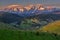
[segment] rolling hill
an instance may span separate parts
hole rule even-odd
[[[0,22],[0,30],[20,30],[16,28],[13,26],[13,25]]]
[[[30,28],[29,29],[33,28],[33,29],[37,28],[38,25],[38,28],[47,24],[53,21],[60,20],[60,14],[51,14],[53,13],[49,14],[43,14],[35,15],[27,17],[23,17],[23,15],[20,15],[19,17],[19,15],[7,12],[1,12],[0,15],[0,22],[1,22],[14,25],[16,28],[21,29],[21,27],[23,27],[25,28],[23,29],[27,29],[24,27],[26,27],[29,26]],[[15,26],[15,25],[19,25],[20,26]],[[29,23],[28,24],[28,22],[29,22]]]
[[[52,22],[45,26],[43,26],[43,27],[38,30],[40,30],[44,32],[47,32],[60,34],[60,20]]]

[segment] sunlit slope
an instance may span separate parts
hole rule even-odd
[[[60,34],[60,21],[54,21],[56,22],[49,23],[49,24],[45,26],[38,30],[41,30],[45,32],[49,32],[56,33]]]

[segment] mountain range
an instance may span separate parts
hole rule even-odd
[[[22,6],[22,5],[10,5],[3,8],[0,8],[0,22],[3,22],[3,23],[8,23],[8,24],[11,24],[14,25],[14,26],[19,28],[19,26],[18,25],[20,25],[22,27],[22,26],[24,27],[27,26],[27,28],[29,28],[30,29],[31,27],[33,28],[38,26],[39,27],[46,25],[49,23],[53,21],[60,20],[60,8],[57,8],[57,7],[52,7],[52,6],[44,6],[40,4],[36,4],[36,5],[28,5],[28,6]],[[17,26],[16,25],[17,25]],[[24,26],[23,26],[24,25]],[[29,26],[29,27],[28,27]]]
[[[0,12],[3,11],[3,12],[7,12],[19,15],[21,16],[22,14],[24,17],[27,16],[34,15],[45,14],[47,13],[48,14],[54,13],[60,14],[59,11],[60,13],[60,8],[57,8],[52,6],[48,6],[46,7],[41,4],[38,4],[34,5],[30,5],[26,6],[18,5],[10,5],[3,8],[0,8]],[[57,12],[58,12],[59,13],[57,13]]]

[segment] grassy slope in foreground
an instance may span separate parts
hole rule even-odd
[[[60,40],[60,36],[56,35],[58,36],[55,36],[52,34],[42,32],[38,33],[38,32],[26,31],[20,31],[14,30],[16,31],[8,30],[0,30],[0,40]]]
[[[60,34],[60,21],[54,21],[56,22],[49,23],[49,24],[45,26],[38,30],[41,30],[45,32],[50,32]]]

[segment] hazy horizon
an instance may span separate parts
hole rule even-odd
[[[50,5],[60,7],[60,0],[0,0],[0,5],[1,7],[4,6],[15,4],[27,5],[30,4],[39,4]]]

